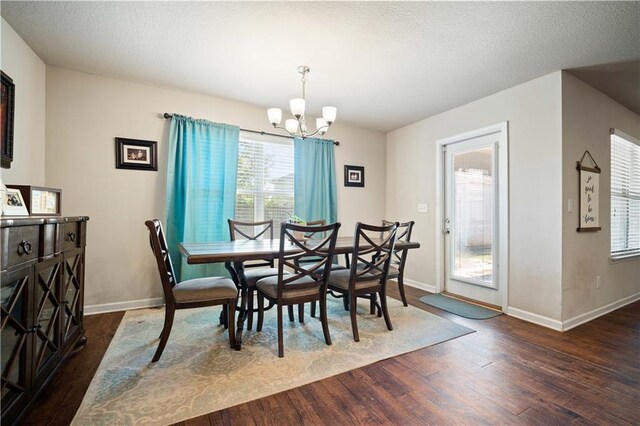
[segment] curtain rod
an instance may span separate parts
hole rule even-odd
[[[258,134],[262,135],[266,135],[285,138],[292,139],[293,139],[293,137],[284,135],[266,132],[240,128],[241,131]],[[168,113],[164,113],[163,116],[164,119],[169,119],[174,115],[169,113]],[[340,144],[339,141],[334,141],[333,144],[337,146],[341,145]]]

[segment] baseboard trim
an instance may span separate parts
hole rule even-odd
[[[563,331],[566,331],[597,318],[636,301],[640,300],[640,292],[598,308],[563,321]]]
[[[89,305],[85,306],[84,311],[85,316],[105,313],[130,310],[135,309],[147,308],[160,306],[164,304],[164,298],[160,297],[158,298],[142,299],[130,301],[93,305]]]
[[[436,289],[434,285],[431,285],[413,280],[405,278],[404,277],[403,283],[404,281],[404,284],[415,288],[427,291],[431,293],[436,293]],[[398,281],[396,280],[391,280],[394,281]]]
[[[552,329],[558,331],[563,331],[563,326],[562,322],[554,319],[530,312],[516,308],[512,307],[508,307],[506,313],[507,315],[512,316],[516,318]]]

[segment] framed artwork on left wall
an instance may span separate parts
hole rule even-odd
[[[122,169],[145,170],[157,171],[157,142],[151,141],[122,138],[115,138],[116,144],[116,168]]]
[[[14,130],[15,90],[15,85],[10,77],[0,70],[1,77],[0,116],[0,166],[3,168],[10,168],[13,160]]]

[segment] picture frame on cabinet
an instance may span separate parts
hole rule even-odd
[[[2,208],[2,216],[28,216],[29,214],[25,203],[21,193],[19,189],[11,188],[7,188],[3,201]]]
[[[36,216],[61,216],[62,198],[62,189],[27,185],[8,185],[8,188],[12,188],[20,190],[22,194],[24,202],[27,208],[29,215]]]

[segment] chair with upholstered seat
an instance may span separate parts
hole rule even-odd
[[[258,296],[258,319],[257,330],[262,331],[264,312],[264,298],[276,304],[277,312],[278,342],[278,357],[284,357],[282,310],[283,306],[302,305],[307,302],[320,301],[320,318],[326,343],[330,346],[331,340],[328,327],[326,304],[327,281],[332,269],[326,266],[332,264],[339,223],[333,224],[313,227],[294,224],[283,224],[281,228],[280,247],[278,262],[278,275],[261,279],[257,282]],[[303,235],[300,239],[300,233],[304,234],[313,231],[325,236],[321,239],[307,240]],[[300,268],[299,261],[302,258],[316,259],[315,263],[304,268]],[[292,272],[287,274],[284,267],[290,268]]]
[[[317,259],[310,257],[303,257],[297,262],[299,266],[305,269],[314,265],[315,265]],[[326,221],[323,218],[318,220],[310,221],[305,222],[307,226],[322,226],[326,225]],[[305,234],[306,238],[310,239],[322,237],[323,233],[316,230]],[[344,269],[348,269],[344,266],[336,263],[336,259],[334,256],[334,261],[331,265],[331,270],[334,271]],[[299,305],[299,320],[302,324],[304,321],[304,304]],[[316,313],[316,303],[311,301],[310,314],[311,317],[315,317]],[[289,314],[291,318],[293,306],[289,306]]]
[[[274,267],[274,263],[273,259],[265,259],[261,260],[244,262],[243,267],[243,274],[234,278],[238,280],[237,284],[247,289],[247,330],[251,330],[253,323],[254,301],[255,290],[257,281],[265,277],[277,275],[278,269]],[[239,239],[254,240],[263,239],[269,239],[273,240],[273,220],[269,220],[256,222],[247,222],[228,219],[230,238],[231,242]]]
[[[170,258],[162,225],[159,219],[146,220],[145,224],[149,230],[151,248],[155,257],[160,275],[165,301],[165,318],[159,344],[152,360],[153,363],[159,360],[165,347],[171,331],[175,310],[219,305],[223,305],[223,312],[228,315],[225,326],[228,330],[230,346],[234,348],[235,342],[234,318],[237,298],[237,289],[232,280],[222,277],[211,277],[194,279],[176,282],[174,269]]]
[[[389,330],[393,329],[387,308],[386,293],[386,284],[389,267],[394,248],[398,224],[396,223],[386,226],[376,226],[357,223],[356,225],[350,269],[331,272],[328,288],[332,293],[336,292],[348,298],[348,304],[351,320],[354,340],[359,342],[359,336],[356,317],[357,297],[363,297],[373,300],[379,296],[382,311],[386,325]]]
[[[408,253],[408,249],[399,249],[395,248],[392,256],[387,279],[396,279],[398,283],[398,287],[401,299],[405,307],[408,306],[405,294],[403,276],[404,278],[404,270]],[[412,229],[415,223],[414,221],[408,221],[410,222],[399,223],[396,239],[396,242],[407,242],[411,241],[411,237]],[[395,223],[387,220],[382,221],[383,226],[391,225]]]

